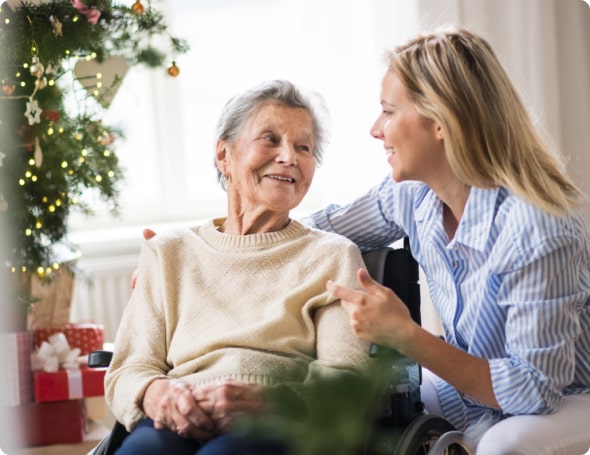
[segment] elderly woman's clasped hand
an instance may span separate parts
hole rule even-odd
[[[146,414],[153,420],[155,429],[169,429],[184,437],[208,440],[219,434],[229,431],[239,417],[245,415],[257,415],[264,408],[262,400],[262,388],[258,385],[232,381],[197,387],[177,379],[161,379],[153,382],[146,392],[143,404]]]
[[[222,434],[231,430],[239,419],[244,416],[254,416],[259,415],[267,408],[263,400],[263,389],[260,385],[229,380],[221,383],[198,387],[193,390],[193,395],[201,409],[205,411],[214,424],[214,429],[218,434]]]
[[[175,379],[160,379],[154,381],[146,391],[143,403],[144,412],[153,420],[155,429],[163,429],[167,428],[186,437],[209,439],[213,436],[215,426],[213,421],[199,405],[193,395],[192,387],[181,380]]]

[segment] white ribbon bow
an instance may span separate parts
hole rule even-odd
[[[60,367],[68,370],[75,369],[79,369],[79,359],[81,350],[78,348],[71,349],[64,333],[60,332],[52,335],[48,338],[48,342],[43,341],[37,351],[33,352],[31,356],[32,371],[37,371],[42,370],[48,372],[57,372]]]

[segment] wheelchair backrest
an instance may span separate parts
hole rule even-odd
[[[418,264],[412,256],[409,246],[409,241],[405,237],[403,248],[396,248],[388,247],[363,253],[363,258],[370,276],[377,281],[393,290],[398,296],[408,307],[415,322],[421,325],[420,300],[419,275],[419,268]]]

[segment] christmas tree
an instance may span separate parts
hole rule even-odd
[[[34,274],[48,280],[61,266],[54,247],[67,238],[68,216],[73,210],[92,215],[92,207],[83,202],[82,195],[92,192],[101,197],[113,212],[117,211],[118,184],[124,177],[115,149],[117,139],[124,133],[102,123],[101,118],[128,68],[138,64],[150,67],[168,66],[169,75],[177,76],[176,55],[188,51],[185,42],[169,34],[162,14],[152,7],[150,2],[145,6],[138,0],[131,6],[119,5],[107,0],[65,0],[39,1],[33,2],[8,1],[0,5],[0,81],[2,88],[0,96],[0,226],[5,238],[0,253],[0,267],[10,283],[22,282],[22,278]],[[110,76],[103,71],[105,67],[115,71]],[[0,298],[15,300],[6,294]]]

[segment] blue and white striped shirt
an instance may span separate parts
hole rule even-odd
[[[443,382],[439,383],[439,396],[446,418],[460,430],[483,418],[497,420],[508,414],[551,413],[559,408],[565,394],[590,392],[590,228],[583,214],[557,217],[540,210],[502,188],[484,189],[472,188],[461,220],[453,239],[449,241],[442,224],[443,203],[426,185],[418,182],[396,183],[388,176],[382,183],[349,205],[341,207],[333,205],[310,216],[317,227],[345,235],[365,250],[387,245],[405,236],[409,236],[412,253],[424,271],[433,303],[440,317],[447,342],[476,356],[489,359],[493,388],[503,413],[489,409]]]

